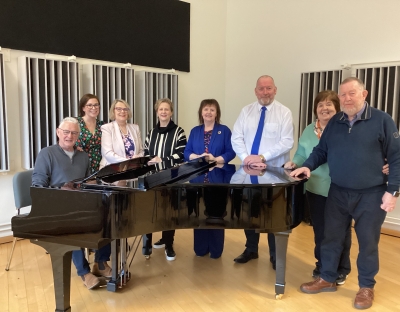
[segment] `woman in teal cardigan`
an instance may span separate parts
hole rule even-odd
[[[325,127],[333,115],[340,111],[340,102],[336,92],[329,90],[318,93],[314,101],[314,114],[316,117],[316,121],[307,126],[299,139],[297,150],[293,158],[292,162],[287,162],[284,167],[288,169],[294,169],[301,166],[310,155],[314,147],[317,145]],[[325,220],[325,204],[330,186],[331,180],[329,174],[328,164],[325,163],[312,172],[312,174],[306,184],[306,191],[307,201],[309,205],[311,219],[314,232],[314,239],[315,243],[314,254],[317,261],[315,269],[313,271],[312,276],[316,278],[320,275],[321,258],[320,251],[321,243],[324,237],[324,228]],[[336,282],[338,286],[344,284],[347,276],[350,272],[351,268],[350,259],[351,235],[351,228],[349,227],[346,237],[338,269],[339,276]]]

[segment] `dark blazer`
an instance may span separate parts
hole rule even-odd
[[[209,146],[209,152],[215,157],[222,156],[227,163],[233,159],[236,155],[232,148],[231,141],[231,131],[227,126],[220,124],[215,123],[212,134]],[[190,133],[189,139],[185,148],[184,155],[185,160],[189,160],[189,156],[193,153],[200,155],[200,154],[204,153],[204,125],[200,125],[193,128]]]

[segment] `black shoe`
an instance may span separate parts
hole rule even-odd
[[[235,262],[238,263],[246,263],[250,260],[259,258],[258,257],[258,253],[256,252],[250,252],[246,250],[242,253],[242,254],[234,259]]]
[[[176,254],[174,250],[172,245],[166,245],[165,248],[166,259],[169,261],[172,261],[176,259]]]
[[[347,275],[345,274],[339,274],[336,280],[336,285],[344,285],[347,278]]]
[[[270,261],[272,265],[273,270],[276,270],[276,259],[275,261],[271,255],[270,257]]]
[[[319,277],[321,273],[320,271],[320,267],[318,266],[316,266],[312,273],[312,277],[314,278],[318,278]]]
[[[153,248],[159,249],[165,247],[165,244],[161,238],[160,240],[153,244]]]

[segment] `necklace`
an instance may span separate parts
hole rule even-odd
[[[128,135],[128,131],[125,127],[126,132],[125,130],[126,133],[124,133],[124,132],[120,126],[119,125],[119,129],[121,133],[121,134],[126,135],[124,136]]]

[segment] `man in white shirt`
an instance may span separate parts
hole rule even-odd
[[[244,107],[234,125],[231,138],[232,146],[237,155],[242,161],[244,165],[261,167],[265,166],[280,167],[290,159],[290,151],[293,146],[293,123],[291,111],[275,99],[277,88],[272,77],[267,75],[262,75],[257,81],[255,91],[257,101]],[[245,230],[246,238],[246,249],[241,255],[233,260],[237,263],[245,263],[252,259],[258,258],[258,244],[260,234],[255,232],[255,230]],[[252,153],[253,146],[259,125],[263,107],[266,107],[265,116],[263,129],[257,154]],[[275,240],[273,234],[268,234],[268,238],[270,253],[270,260],[275,270]]]

